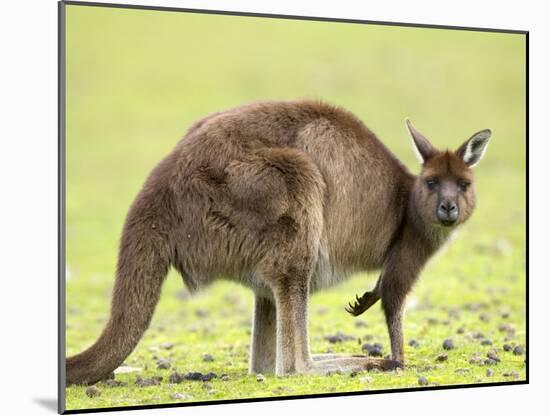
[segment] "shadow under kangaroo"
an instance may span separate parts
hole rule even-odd
[[[453,230],[471,215],[475,205],[474,178],[471,169],[482,157],[492,131],[478,131],[455,151],[439,151],[408,121],[406,122],[422,164],[420,175],[412,175],[360,120],[346,110],[316,101],[260,102],[208,116],[194,124],[174,149],[154,168],[129,210],[122,233],[110,318],[98,340],[84,352],[66,359],[67,384],[93,383],[109,376],[135,348],[150,323],[166,274],[171,266],[178,270],[190,292],[219,279],[230,279],[253,289],[255,302],[249,371],[284,375],[294,373],[324,373],[336,370],[394,369],[404,364],[402,317],[405,298],[427,260],[443,244]],[[342,281],[355,272],[381,268],[381,274],[374,290],[366,293],[347,310],[357,316],[381,299],[391,342],[391,359],[374,359],[363,356],[327,355],[311,356],[308,335],[308,298],[311,293]]]

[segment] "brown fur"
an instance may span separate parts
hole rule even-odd
[[[122,236],[110,319],[99,339],[87,350],[67,359],[67,383],[92,383],[109,375],[133,350],[149,325],[167,271],[171,265],[180,272],[188,288],[193,291],[218,279],[230,279],[250,287],[256,295],[250,364],[251,372],[275,371],[279,375],[291,373],[322,373],[335,369],[389,369],[403,365],[402,313],[405,298],[427,260],[445,240],[452,228],[438,223],[435,212],[442,198],[455,197],[460,205],[460,224],[471,214],[475,202],[473,186],[459,194],[455,183],[462,177],[473,183],[472,173],[463,158],[477,156],[486,143],[478,140],[456,152],[438,152],[415,130],[410,130],[425,160],[421,174],[415,177],[402,165],[365,125],[349,112],[320,102],[299,101],[256,103],[209,116],[194,124],[170,154],[153,170],[129,211]],[[381,298],[391,340],[392,360],[375,360],[362,357],[310,356],[307,329],[307,306],[309,294],[339,282],[355,272],[380,268],[382,273],[375,289],[356,310],[358,314]],[[428,191],[424,180],[437,175],[441,184],[439,191]]]

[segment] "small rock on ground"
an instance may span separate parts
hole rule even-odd
[[[86,388],[86,395],[91,398],[97,397],[101,395],[101,390],[97,387],[93,385]]]
[[[177,384],[181,383],[184,379],[183,375],[180,374],[176,372],[173,372],[169,377],[169,382],[173,384]]]
[[[494,372],[495,373],[493,369],[489,368],[488,368],[486,372],[486,376],[489,377],[490,377],[494,376]]]
[[[168,359],[167,359],[162,358],[157,361],[157,368],[160,369],[168,369],[172,366],[171,365]]]
[[[455,346],[453,340],[450,338],[444,340],[443,345],[442,345],[445,350],[450,350],[455,348]]]
[[[256,377],[257,382],[264,382],[266,379],[264,375],[262,374],[257,374]]]
[[[500,362],[500,359],[496,351],[497,350],[490,350],[487,354],[487,356],[488,358],[496,361],[496,362]]]
[[[501,318],[505,319],[509,318],[510,314],[510,312],[508,311],[502,311],[500,314]]]
[[[513,353],[515,355],[523,355],[524,353],[524,347],[523,345],[519,345],[515,347],[514,346]]]
[[[483,359],[481,357],[477,356],[473,356],[469,359],[469,363],[471,364],[478,365],[482,365],[483,363]]]
[[[161,383],[163,377],[157,376],[149,378],[142,378],[138,375],[136,378],[135,384],[140,387],[144,387],[158,385]]]
[[[418,384],[422,386],[424,386],[428,385],[428,381],[426,377],[422,376],[418,378]]]
[[[202,360],[205,362],[210,362],[214,361],[214,357],[211,354],[207,353],[202,356]]]
[[[382,350],[383,346],[379,343],[369,344],[371,343],[366,343],[362,345],[362,349],[363,351],[368,353],[369,356],[375,357],[379,357],[383,356],[383,354]]]
[[[416,348],[420,347],[420,342],[419,342],[415,339],[411,339],[408,344],[410,344],[408,345],[414,348]]]
[[[217,377],[216,373],[210,372],[206,374],[203,374],[199,372],[190,372],[184,375],[183,374],[183,379],[188,380],[198,381],[202,381],[206,382],[211,380]]]
[[[504,332],[515,332],[515,330],[513,326],[511,324],[507,323],[500,323],[498,327],[499,331]]]
[[[438,362],[444,362],[448,360],[448,355],[446,353],[442,353],[437,356],[435,360]]]

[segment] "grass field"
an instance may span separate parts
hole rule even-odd
[[[429,386],[512,381],[526,379],[525,354],[502,350],[504,346],[525,346],[526,225],[525,38],[521,35],[313,22],[67,6],[67,156],[66,160],[67,356],[81,351],[96,339],[107,319],[119,238],[126,211],[149,171],[175,144],[194,120],[207,114],[256,100],[314,97],[346,107],[360,117],[415,173],[419,169],[402,120],[408,116],[439,147],[456,147],[477,130],[490,127],[495,131],[485,158],[477,168],[478,210],[443,252],[429,263],[408,301],[405,323],[406,340],[417,340],[419,347],[406,346],[407,367],[400,372],[276,378],[267,374],[262,382],[247,372],[253,294],[242,287],[227,283],[216,284],[191,298],[175,271],[169,275],[149,332],[126,361],[127,369],[140,370],[115,376],[127,386],[98,385],[102,395],[88,398],[82,386],[67,387],[67,409],[136,405],[417,387],[422,376]],[[390,352],[382,311],[377,306],[356,320],[343,311],[348,301],[374,284],[377,274],[364,274],[310,298],[310,331],[312,352],[361,352],[364,343],[382,343],[384,355]],[[175,385],[168,381],[172,371],[215,373],[218,377],[208,382],[186,380]],[[136,384],[136,377],[162,376],[161,384],[143,387]],[[495,349],[501,361],[491,365],[483,364],[488,352]],[[350,339],[331,344],[325,337],[341,333]],[[446,351],[441,347],[445,339],[452,338],[456,348]],[[157,369],[158,358],[169,360],[170,369]],[[211,354],[213,361],[205,361],[204,354]]]

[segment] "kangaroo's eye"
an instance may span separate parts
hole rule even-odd
[[[433,190],[437,187],[438,183],[437,179],[433,178],[428,178],[430,179],[426,179],[426,186],[427,186],[429,190]]]
[[[467,191],[470,185],[470,182],[466,181],[460,181],[458,184],[461,191],[465,192],[466,191]]]

